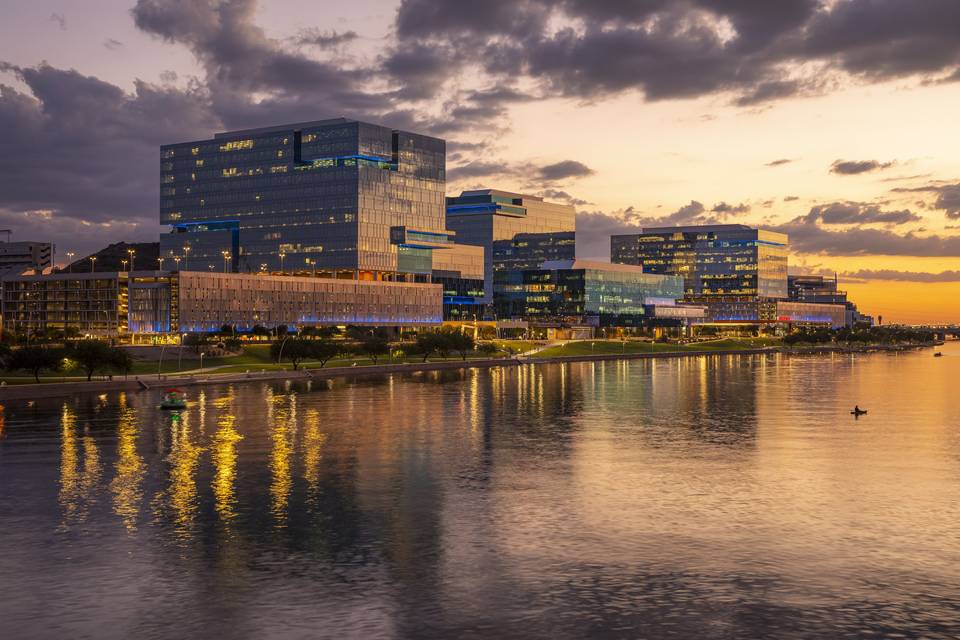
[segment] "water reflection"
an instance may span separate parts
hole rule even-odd
[[[0,620],[43,636],[35,603],[57,608],[63,635],[117,637],[275,636],[414,637],[877,637],[888,635],[946,637],[960,633],[960,551],[952,527],[960,513],[960,410],[949,400],[960,358],[933,359],[925,353],[851,358],[723,357],[511,367],[305,384],[252,384],[196,389],[185,412],[159,412],[152,393],[13,403],[0,410],[0,505],[1,585]],[[851,399],[871,408],[870,420],[847,421]],[[114,621],[91,632],[89,619]]]

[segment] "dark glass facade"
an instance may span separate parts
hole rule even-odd
[[[672,303],[683,295],[683,280],[679,277],[643,273],[639,268],[583,261],[558,261],[545,263],[540,269],[505,272],[496,301],[498,316],[502,318],[520,318],[533,321],[600,326],[637,327],[643,324],[647,306],[660,302]]]
[[[711,320],[719,322],[776,321],[776,300],[787,298],[788,239],[786,235],[739,225],[716,225],[710,226],[644,229],[640,234],[618,235],[611,237],[611,260],[616,263],[640,265],[649,273],[681,275],[684,279],[684,293],[686,302],[707,305]]]
[[[161,235],[161,256],[181,258],[180,268],[195,270],[272,271],[354,271],[359,279],[390,279],[406,270],[398,245],[391,242],[390,228],[401,224],[427,232],[444,232],[445,148],[444,140],[356,121],[338,119],[217,134],[213,139],[162,146],[160,223],[172,226],[173,232]]]
[[[538,197],[488,189],[462,192],[460,196],[446,198],[447,228],[455,232],[458,243],[482,246],[485,251],[485,284],[487,297],[492,298],[494,294],[495,273],[516,269],[536,268],[545,260],[572,260],[575,256],[575,211],[572,206],[547,202]]]

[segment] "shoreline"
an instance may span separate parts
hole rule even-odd
[[[934,347],[936,342],[910,345],[896,345],[765,347],[745,349],[578,355],[545,357],[480,359],[360,366],[268,371],[261,373],[236,373],[180,376],[167,374],[160,376],[138,376],[132,379],[118,380],[30,383],[0,387],[0,401],[59,397],[82,393],[102,393],[120,391],[143,391],[161,389],[173,386],[181,387],[263,381],[308,380],[325,380],[335,378],[355,378],[396,374],[481,368],[510,367],[529,365],[605,361],[718,356],[780,354],[785,355],[814,355],[904,351]]]

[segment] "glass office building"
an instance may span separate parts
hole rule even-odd
[[[642,325],[650,306],[659,304],[672,306],[683,294],[683,278],[675,276],[644,273],[641,267],[581,260],[547,261],[540,268],[506,272],[502,287],[495,302],[499,317],[523,319],[534,322],[591,325],[597,327],[637,327]]]
[[[446,227],[455,232],[458,243],[481,246],[485,248],[485,285],[488,299],[494,296],[495,273],[519,269],[535,268],[546,260],[572,260],[575,256],[575,210],[572,206],[547,202],[539,197],[491,189],[462,192],[460,196],[446,198]]]
[[[364,280],[418,280],[419,270],[406,271],[406,266],[417,263],[417,252],[391,242],[390,228],[403,225],[426,232],[444,233],[445,142],[439,139],[343,118],[216,134],[212,139],[161,146],[161,224],[170,225],[173,232],[161,235],[161,256],[178,259],[179,268],[186,270],[298,272]]]
[[[787,298],[788,237],[784,234],[738,225],[716,225],[643,229],[642,233],[611,236],[611,260],[616,263],[642,265],[646,272],[682,276],[684,280],[684,297],[687,302],[707,305],[710,319],[716,322],[748,322],[777,321],[776,301]]]

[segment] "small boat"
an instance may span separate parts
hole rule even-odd
[[[854,416],[858,417],[861,415],[865,415],[869,412],[867,410],[859,409],[858,407],[854,407],[856,408],[849,413]]]
[[[169,389],[166,390],[159,406],[160,409],[169,410],[183,409],[187,407],[187,403],[180,390],[176,389]]]
[[[934,355],[934,357],[941,357],[943,356],[942,352],[935,352]]]

